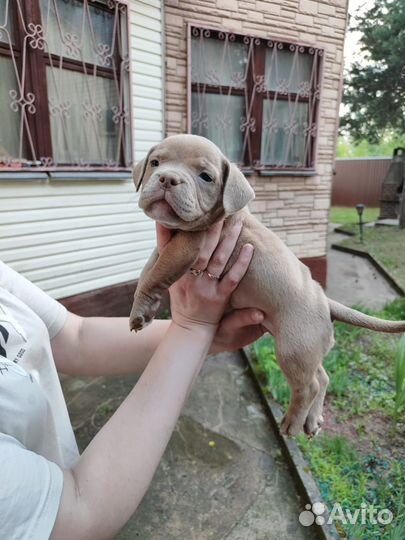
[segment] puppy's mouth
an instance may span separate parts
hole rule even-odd
[[[163,198],[153,202],[148,210],[155,215],[163,217],[178,217],[176,213],[173,209],[169,202],[164,198]]]
[[[168,227],[174,227],[178,225],[180,219],[178,215],[175,211],[170,203],[166,198],[166,194],[164,194],[158,198],[154,198],[154,200],[149,202],[149,203],[144,209],[145,213],[151,218],[155,221],[164,225]]]

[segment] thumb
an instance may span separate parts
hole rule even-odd
[[[262,322],[264,318],[264,314],[260,310],[253,308],[244,308],[242,309],[237,309],[224,316],[222,322],[223,328],[230,332],[235,331],[241,328],[253,325],[258,325]]]

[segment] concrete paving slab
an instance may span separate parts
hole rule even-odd
[[[331,231],[328,238],[329,246],[327,257],[328,261],[326,294],[331,298],[349,306],[360,305],[373,309],[379,309],[383,308],[385,304],[397,298],[398,294],[384,278],[379,273],[371,263],[362,257],[345,253],[335,250],[330,247],[332,243],[338,243],[344,240],[345,236],[341,234]]]
[[[298,520],[302,505],[257,392],[241,356],[236,353],[226,353],[208,358],[197,380],[149,490],[137,512],[115,540],[176,540],[180,539],[193,540],[263,540],[312,540],[316,538],[315,531],[301,526]],[[89,380],[80,383],[63,380],[68,402],[76,420],[76,433],[80,448],[84,448],[134,385],[134,377],[114,377],[110,379],[101,378],[89,386]]]
[[[297,519],[302,508],[289,472],[283,459],[256,390],[240,355],[235,353],[219,355],[208,359],[196,383],[151,487],[137,513],[116,540],[128,540],[136,535],[145,540],[198,540],[219,539],[235,540],[249,528],[250,533],[243,540],[256,538],[286,540],[314,540],[314,532],[300,525]]]

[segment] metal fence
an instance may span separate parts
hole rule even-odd
[[[371,207],[379,207],[383,183],[385,176],[388,171],[392,158],[340,158],[336,159],[335,170],[335,174],[333,178],[332,195],[332,205],[337,206],[353,206],[358,203],[363,203]]]

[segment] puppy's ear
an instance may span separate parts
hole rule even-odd
[[[254,199],[255,195],[254,191],[247,180],[238,168],[227,160],[225,160],[224,167],[224,178],[223,204],[226,214],[232,214],[240,210],[247,205],[250,201]]]
[[[152,152],[155,148],[155,146],[154,145],[149,151],[146,157],[139,161],[135,166],[133,170],[133,180],[136,187],[136,191],[139,191],[139,189],[143,181],[146,169],[149,159],[149,157]]]

